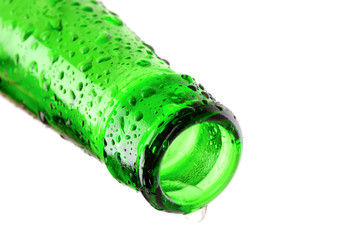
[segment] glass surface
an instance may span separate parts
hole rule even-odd
[[[160,173],[160,177],[161,187],[165,194],[175,202],[190,209],[197,209],[202,207],[211,201],[221,192],[231,179],[238,163],[238,151],[235,142],[234,136],[222,126],[214,122],[204,122],[190,127],[180,134],[171,144],[167,150],[161,162]]]
[[[47,125],[60,133],[64,138],[69,139],[105,164],[109,171],[116,180],[142,193],[151,205],[157,209],[171,212],[188,213],[213,199],[223,188],[231,178],[241,151],[241,134],[234,116],[228,109],[215,100],[205,88],[188,75],[175,73],[170,67],[168,62],[157,55],[152,47],[144,42],[130,30],[116,14],[106,9],[100,2],[87,0],[7,0],[0,2],[0,92]],[[190,126],[195,126],[180,135],[179,139],[186,138],[182,144],[188,151],[177,157],[172,149],[176,147],[178,140],[166,151],[168,146],[176,136]],[[184,162],[188,155],[196,160],[197,168],[188,167]],[[158,183],[160,162],[165,152],[162,168],[163,183]],[[216,116],[213,123],[203,123]],[[160,185],[166,190],[166,194],[159,189]],[[175,168],[183,170],[175,175]],[[194,187],[180,187],[180,183]],[[199,189],[205,192],[200,194]]]

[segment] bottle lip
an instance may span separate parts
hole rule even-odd
[[[168,197],[161,187],[160,180],[160,165],[166,151],[172,142],[185,130],[194,125],[205,122],[215,122],[231,132],[236,139],[239,139],[238,150],[239,155],[238,156],[236,166],[238,164],[241,152],[242,138],[242,134],[238,123],[232,112],[220,103],[209,103],[205,105],[201,102],[195,102],[191,107],[187,107],[180,110],[173,114],[171,119],[157,128],[162,129],[149,140],[144,153],[141,157],[139,168],[140,186],[140,190],[148,202],[154,207],[159,210],[163,210],[169,212],[186,214],[198,209],[189,209]]]

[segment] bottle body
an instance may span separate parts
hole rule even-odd
[[[209,93],[189,76],[177,74],[170,69],[167,61],[159,58],[151,47],[143,42],[115,15],[104,8],[100,2],[84,0],[80,1],[34,0],[25,1],[15,0],[0,1],[0,91],[38,117],[42,121],[63,134],[106,164],[110,172],[118,181],[142,192],[145,197],[155,208],[175,212],[188,213],[200,208],[215,197],[226,185],[234,173],[241,151],[241,137],[237,123],[231,112],[213,99]],[[192,126],[197,126],[179,142],[185,142],[196,138],[198,143],[194,142],[175,164],[169,150],[175,141]],[[174,167],[185,169],[187,165],[185,160],[190,158],[200,159],[194,168],[180,174]],[[206,199],[200,201],[205,184],[220,185],[214,190],[207,190]],[[203,187],[194,187],[211,174],[215,180],[207,179]],[[207,152],[214,160],[207,161],[200,158]],[[218,178],[225,178],[224,183],[216,184]],[[167,168],[161,165],[162,160],[169,163]],[[228,172],[223,176],[216,176],[218,172]],[[217,161],[222,155],[225,163]],[[222,170],[220,166],[227,166],[228,171]],[[197,145],[202,149],[190,149]],[[188,174],[198,176],[191,179]],[[212,143],[213,148],[204,142]],[[214,134],[205,134],[213,130]]]

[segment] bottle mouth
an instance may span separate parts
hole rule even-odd
[[[229,110],[220,107],[207,105],[177,114],[176,118],[166,126],[146,152],[145,157],[143,173],[151,171],[152,177],[147,174],[143,174],[144,186],[143,193],[146,199],[156,208],[171,212],[175,212],[187,214],[200,209],[204,207],[221,193],[231,180],[235,172],[239,161],[241,150],[241,134],[236,120]],[[146,164],[150,162],[153,164]]]
[[[193,211],[203,207],[215,198],[225,187],[231,179],[236,169],[238,161],[238,152],[235,142],[236,138],[221,125],[211,121],[196,124],[186,129],[175,138],[166,151],[161,161],[159,177],[160,177],[160,186],[165,195],[174,202],[186,209]]]

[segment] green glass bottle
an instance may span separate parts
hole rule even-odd
[[[201,84],[197,84],[191,76],[178,74],[171,70],[167,61],[157,56],[153,48],[142,41],[113,13],[107,10],[100,2],[87,0],[0,0],[0,91],[28,111],[97,158],[104,162],[115,179],[141,192],[150,204],[157,209],[178,213],[190,213],[203,207],[211,201],[224,189],[231,179],[237,167],[241,151],[241,135],[239,126],[233,114],[210,95]]]

